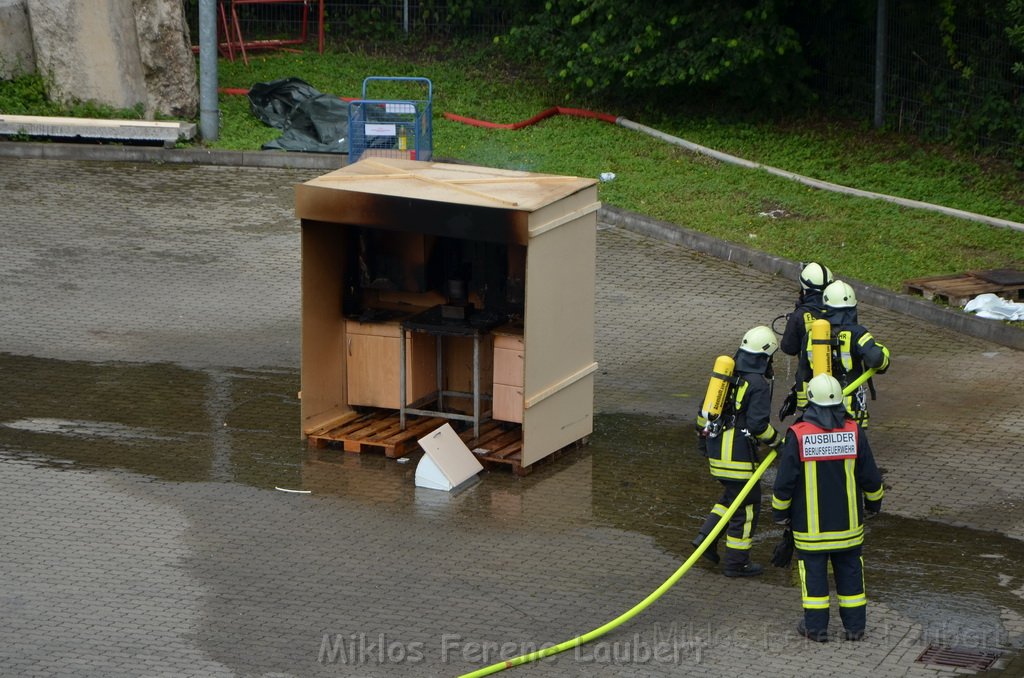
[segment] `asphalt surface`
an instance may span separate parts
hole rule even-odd
[[[588,445],[520,479],[497,471],[454,497],[413,487],[414,466],[370,455],[308,450],[298,437],[299,228],[292,212],[292,186],[323,170],[0,158],[0,290],[0,512],[0,606],[0,674],[23,676],[328,676],[455,675],[590,630],[623,612],[656,588],[690,554],[689,541],[718,493],[693,445],[690,424],[716,354],[733,352],[744,331],[791,309],[797,290],[791,281],[602,222],[598,237],[596,429]],[[733,581],[701,563],[640,617],[592,644],[514,671],[544,676],[771,675],[935,676],[956,670],[918,659],[930,646],[996,654],[1005,675],[1020,675],[1019,653],[1024,644],[1024,482],[1018,437],[1024,364],[1019,351],[864,303],[860,320],[893,351],[893,369],[879,378],[870,437],[888,486],[883,515],[870,524],[866,553],[869,627],[866,641],[813,644],[795,636],[801,596],[791,571],[772,568],[757,580]],[[779,532],[763,524],[752,552],[765,562]],[[788,384],[792,364],[781,356],[776,365],[778,400]]]

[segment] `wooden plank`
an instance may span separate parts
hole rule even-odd
[[[522,439],[509,443],[509,444],[494,451],[490,456],[496,457],[504,460],[505,459],[510,458],[513,453],[521,453],[522,445]]]
[[[492,441],[500,437],[508,434],[509,430],[493,420],[483,424],[479,437],[474,438],[472,428],[467,429],[460,434],[460,436],[470,449],[482,448],[487,449],[492,445]],[[522,430],[517,427],[513,432]]]
[[[397,426],[399,422],[393,422],[390,417],[383,417],[358,430],[360,438],[369,440],[377,434],[387,430],[391,427],[393,423]]]
[[[322,424],[312,431],[307,432],[307,436],[318,436],[329,430],[343,425],[363,415],[355,411],[349,411],[336,418]]]
[[[397,432],[388,438],[384,439],[385,443],[392,444],[406,438],[413,437],[418,438],[437,427],[442,425],[448,420],[441,418],[434,417],[432,418],[419,420],[411,424],[407,422],[406,430]]]
[[[359,418],[351,421],[342,426],[332,429],[324,434],[325,436],[344,437],[350,437],[368,426],[371,426],[377,418],[370,415],[364,415]]]
[[[505,431],[495,422],[489,422],[492,427],[482,429],[479,437],[474,440],[472,437],[472,429],[469,429],[465,432],[467,435],[465,439],[468,447],[472,443],[473,449],[478,448],[487,448],[491,441],[502,435]]]

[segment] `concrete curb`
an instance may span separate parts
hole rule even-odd
[[[681,245],[689,249],[747,266],[759,271],[783,277],[798,282],[800,263],[737,244],[728,242],[672,223],[652,219],[643,215],[606,205],[599,211],[599,220],[653,238]],[[999,321],[981,318],[956,310],[940,306],[930,301],[880,288],[847,277],[843,277],[855,290],[859,300],[889,310],[897,312],[964,334],[1019,350],[1024,350],[1024,331]]]
[[[223,165],[229,166],[327,170],[337,169],[346,163],[348,155],[265,151],[235,151],[192,149],[165,149],[159,147],[27,142],[0,142],[0,157],[18,158]],[[713,237],[675,224],[607,205],[598,212],[601,221],[656,239],[677,244],[705,254],[751,267],[759,271],[798,281],[800,263]],[[921,299],[897,293],[843,277],[854,288],[860,300],[879,307],[905,314],[954,331],[1024,351],[1024,330],[997,321],[980,318]]]
[[[330,170],[340,168],[347,160],[347,154],[329,154],[274,151],[242,151],[191,149],[167,149],[152,146],[110,145],[64,143],[0,142],[0,157],[36,159],[193,164],[227,166]]]

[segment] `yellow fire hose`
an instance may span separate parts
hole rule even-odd
[[[551,656],[582,645],[603,635],[636,616],[648,607],[672,587],[692,566],[714,542],[754,486],[777,456],[777,452],[773,448],[755,470],[736,498],[701,544],[681,566],[659,587],[631,609],[596,629],[556,645],[500,662],[463,675],[458,678],[476,678],[489,675],[511,668]],[[851,393],[875,373],[876,369],[869,369],[843,390],[844,396]]]
[[[459,678],[473,678],[489,675],[503,670],[534,661],[577,647],[597,638],[614,629],[637,615],[659,598],[679,580],[701,556],[714,541],[736,511],[754,485],[768,468],[778,454],[772,449],[744,486],[737,497],[702,543],[693,553],[661,586],[632,608],[618,617],[587,633],[556,645],[494,664],[464,675]]]

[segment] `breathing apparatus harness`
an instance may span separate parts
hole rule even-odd
[[[736,401],[740,388],[748,382],[741,376],[734,374],[735,367],[739,354],[734,358],[719,356],[716,360],[709,383],[704,405],[698,420],[698,433],[701,439],[701,450],[706,454],[706,439],[718,437],[725,429],[734,428],[738,430],[757,447],[757,439],[746,427],[744,413],[736,410]],[[769,358],[763,375],[770,382],[774,381],[774,371],[772,362]],[[756,464],[757,458],[755,453],[754,458]]]
[[[851,383],[851,376],[856,370],[857,365],[853,365],[852,348],[852,331],[841,329],[837,331],[830,328],[830,336],[828,340],[830,355],[830,372],[845,389]],[[867,410],[867,396],[864,388],[859,387],[852,391],[852,409],[856,411]],[[877,396],[873,380],[869,377],[866,381],[867,390],[872,401],[876,400]],[[850,364],[849,369],[842,359],[844,354],[850,355]],[[864,372],[863,365],[860,365],[862,374]]]

